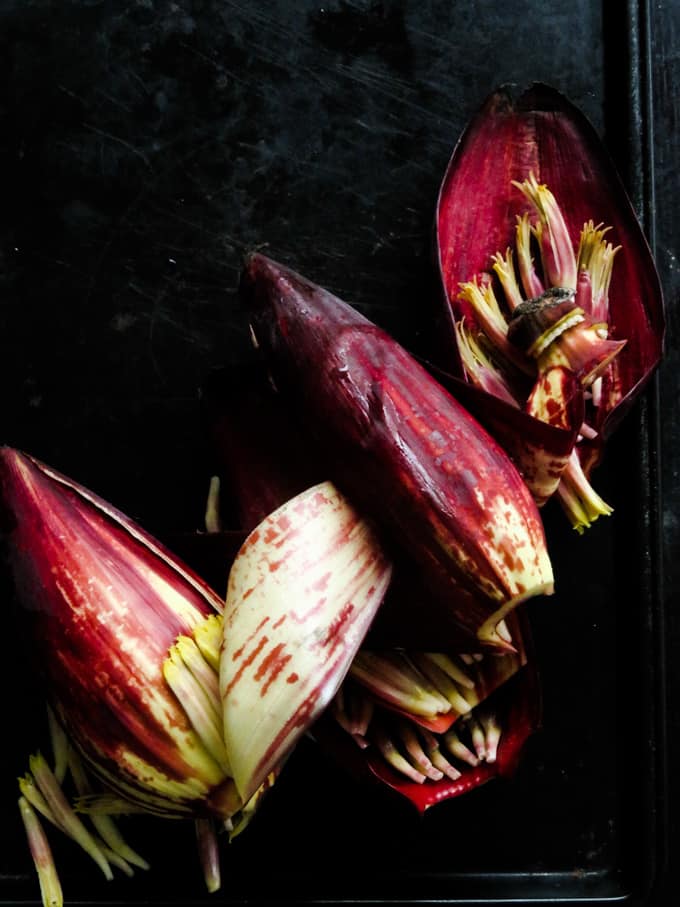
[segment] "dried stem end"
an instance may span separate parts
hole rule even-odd
[[[221,877],[219,853],[217,837],[214,821],[208,818],[200,818],[195,821],[195,828],[198,851],[207,891],[212,894],[221,888]]]
[[[521,303],[514,309],[508,327],[508,338],[533,359],[538,359],[563,333],[584,320],[584,313],[575,303],[575,291],[569,288],[552,287],[539,296]]]

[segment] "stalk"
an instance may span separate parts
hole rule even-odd
[[[34,810],[23,795],[18,802],[20,812],[26,833],[34,865],[37,870],[43,906],[48,907],[63,907],[63,894],[50,847],[41,824]]]
[[[221,888],[221,875],[218,843],[213,819],[204,818],[195,820],[195,828],[199,855],[207,891],[212,894]]]
[[[564,473],[557,492],[561,505],[573,528],[581,535],[588,528],[601,516],[610,516],[613,510],[592,487],[582,468],[576,450],[572,455],[568,466]]]
[[[100,813],[96,810],[86,810],[91,822],[101,838],[111,851],[125,862],[145,870],[150,868],[149,863],[127,844],[111,816]],[[79,798],[86,798],[92,791],[88,778],[81,760],[71,748],[69,755],[69,768]]]
[[[380,654],[362,650],[357,653],[350,667],[350,675],[380,699],[409,713],[427,718],[434,718],[451,710],[450,701],[429,682],[427,677],[399,653],[390,653]]]
[[[50,815],[54,817],[55,823],[67,834],[74,839],[99,867],[107,880],[112,879],[113,875],[110,865],[101,848],[94,838],[74,813],[46,761],[39,753],[29,758],[30,771],[47,805]]]

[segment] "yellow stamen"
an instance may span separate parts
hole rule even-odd
[[[477,280],[461,283],[460,288],[459,298],[468,302],[471,306],[486,333],[491,335],[497,333],[505,337],[507,333],[507,321],[501,310],[492,287],[489,283],[478,284]]]
[[[580,237],[578,253],[578,266],[579,272],[585,271],[589,274],[593,304],[593,316],[596,320],[606,322],[608,318],[608,295],[615,255],[620,251],[621,246],[615,247],[604,238],[611,228],[597,225],[592,220],[584,224]]]
[[[513,261],[513,254],[512,250],[509,246],[506,250],[505,257],[499,252],[495,253],[493,257],[493,269],[499,278],[510,311],[514,311],[515,308],[524,301],[519,285],[517,281]]]
[[[208,663],[212,666],[215,671],[219,672],[220,658],[220,650],[222,635],[222,617],[217,615],[210,615],[200,624],[193,629],[193,636],[196,643],[202,654]]]

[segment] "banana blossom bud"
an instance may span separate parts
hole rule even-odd
[[[514,100],[503,89],[493,93],[467,128],[454,151],[441,187],[436,214],[437,250],[448,332],[447,368],[497,401],[496,413],[507,410],[506,423],[517,424],[511,410],[523,410],[536,421],[554,427],[580,394],[584,411],[582,425],[565,424],[563,441],[572,437],[571,449],[567,450],[557,434],[546,435],[546,451],[555,441],[560,454],[539,460],[540,444],[510,450],[540,504],[555,493],[575,529],[582,531],[611,509],[590,486],[590,474],[602,457],[605,441],[648,381],[661,358],[665,325],[661,289],[652,256],[621,182],[596,133],[582,114],[554,89],[537,84]],[[580,386],[575,389],[563,372],[572,371]],[[541,384],[538,395],[531,388]]]
[[[320,442],[333,476],[357,505],[379,525],[386,538],[416,562],[428,587],[467,635],[478,644],[505,651],[509,646],[498,631],[506,615],[531,596],[552,593],[553,577],[540,516],[525,484],[505,452],[478,423],[400,344],[346,303],[287,268],[257,253],[247,258],[241,289],[250,309],[253,335],[277,386]]]
[[[223,602],[203,581],[147,533],[101,498],[27,454],[7,447],[0,449],[0,482],[7,555],[23,620],[29,632],[34,665],[50,705],[52,738],[65,741],[55,747],[54,771],[39,753],[30,758],[30,772],[20,780],[20,808],[46,903],[58,902],[56,877],[38,814],[75,839],[109,877],[111,864],[131,873],[131,851],[124,846],[109,814],[146,812],[162,816],[228,823],[243,805],[236,791],[222,737],[217,668]],[[88,831],[60,788],[68,765],[77,791],[77,809],[90,815],[96,832]]]
[[[8,538],[10,563],[16,590],[32,632],[38,670],[44,678],[46,695],[68,734],[96,775],[125,799],[150,811],[173,816],[202,814],[225,818],[233,811],[233,785],[223,756],[210,752],[197,733],[181,702],[164,675],[165,662],[178,639],[185,638],[199,647],[224,606],[218,596],[162,546],[111,505],[54,470],[18,450],[0,449],[3,506],[11,522]]]

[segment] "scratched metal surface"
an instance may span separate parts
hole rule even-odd
[[[209,458],[198,413],[197,390],[210,368],[249,357],[246,325],[235,292],[242,253],[258,246],[344,297],[414,348],[426,340],[431,283],[429,239],[436,193],[453,145],[467,120],[491,89],[504,82],[549,81],[584,110],[609,146],[661,242],[662,278],[677,293],[676,214],[649,208],[650,187],[632,170],[629,86],[640,82],[630,51],[640,37],[638,4],[521,1],[501,9],[496,2],[227,2],[30,2],[6,2],[0,5],[2,156],[5,179],[2,228],[2,442],[23,447],[106,496],[153,531],[168,533],[200,527]],[[637,576],[638,511],[655,491],[643,475],[626,495],[642,447],[649,454],[644,410],[612,450],[615,467],[604,481],[622,515],[618,523],[596,527],[586,551],[557,523],[558,567],[567,579],[550,615],[536,612],[546,686],[546,724],[513,784],[486,789],[417,820],[403,805],[376,793],[362,793],[305,743],[254,825],[225,851],[223,901],[269,903],[438,897],[452,902],[622,897],[643,903],[663,849],[658,791],[648,779],[659,725],[644,715],[629,743],[627,714],[644,710],[658,680],[648,675],[650,591]],[[190,829],[145,822],[129,836],[152,856],[155,868],[143,877],[106,884],[65,843],[54,840],[68,897],[84,902],[195,903],[203,899]],[[6,726],[18,729],[18,742],[0,753],[0,904],[30,901],[37,894],[14,809],[14,782],[37,735],[25,718],[28,695],[10,697]],[[663,1],[654,5],[652,75],[657,107],[657,202],[677,188],[677,146],[658,137],[677,125],[677,101],[668,100],[676,80],[678,12]],[[664,367],[663,406],[673,402],[676,347]],[[678,502],[677,464],[664,463],[668,500]],[[662,423],[663,446],[678,450],[677,422]],[[625,622],[615,611],[631,588],[640,594]],[[677,508],[664,510],[668,538],[678,541]],[[16,689],[15,664],[7,663],[1,678]],[[672,584],[679,569],[671,554],[665,567]]]

